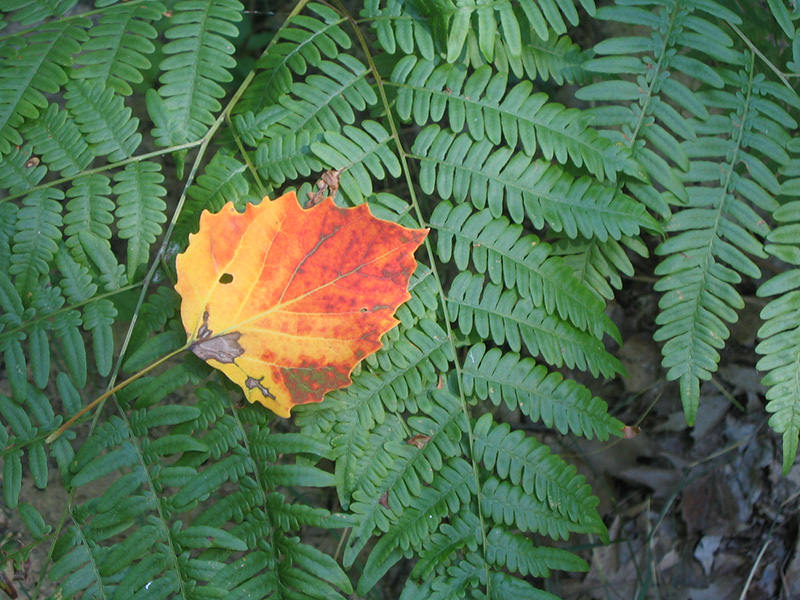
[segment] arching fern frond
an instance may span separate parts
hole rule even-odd
[[[474,142],[467,133],[457,134],[430,124],[418,135],[411,149],[411,155],[421,163],[420,185],[426,194],[436,191],[442,199],[452,198],[459,202],[468,198],[480,210],[487,205],[493,216],[498,217],[506,212],[517,224],[527,216],[536,228],[550,227],[556,231],[563,231],[570,236],[596,237],[602,241],[611,238],[618,239],[623,235],[636,235],[642,227],[658,230],[658,226],[641,205],[615,188],[585,177],[576,179],[565,170],[546,161],[534,160],[505,146],[496,147],[487,140]]]
[[[91,24],[88,19],[72,20],[43,27],[26,37],[14,37],[0,47],[0,62],[6,63],[0,70],[0,154],[7,154],[13,147],[23,144],[18,130],[24,120],[38,117],[40,110],[47,106],[46,94],[55,94],[68,80],[66,69],[72,64],[73,57],[80,49],[80,43],[87,38],[86,30]]]
[[[413,56],[407,56],[398,62],[392,73],[391,85],[397,87],[396,109],[401,119],[423,126],[432,121],[440,121],[446,114],[450,130],[459,134],[465,127],[476,142],[486,138],[494,144],[504,143],[513,148],[520,142],[526,154],[532,155],[538,151],[547,160],[556,159],[561,165],[569,161],[577,167],[585,166],[587,170],[601,180],[607,178],[614,182],[618,171],[635,172],[638,166],[633,163],[626,147],[606,139],[587,126],[588,120],[576,109],[567,109],[562,105],[550,102],[545,93],[533,93],[533,84],[526,80],[508,88],[508,73],[494,71],[489,65],[483,65],[468,76],[464,66],[417,59]]]
[[[761,341],[755,351],[764,356],[756,363],[759,370],[766,373],[761,382],[768,387],[766,410],[772,414],[769,423],[771,428],[782,435],[783,455],[783,473],[788,474],[796,457],[800,427],[800,269],[795,268],[776,275],[760,286],[757,292],[758,296],[776,296],[762,310],[760,315],[764,322],[757,334]],[[800,266],[800,246],[797,234],[800,221],[800,203],[796,200],[785,204],[774,211],[773,216],[779,224],[767,237],[766,251],[797,267]]]
[[[545,41],[537,36],[532,36],[524,45],[521,59],[525,71],[530,78],[545,81],[551,80],[559,86],[565,83],[585,83],[589,75],[583,64],[590,58],[590,51],[583,50],[566,35],[558,36],[550,35]]]
[[[237,63],[231,56],[235,48],[229,39],[238,36],[238,29],[234,24],[241,20],[243,7],[238,0],[184,0],[176,4],[172,10],[171,26],[164,34],[170,41],[162,48],[166,58],[158,65],[162,71],[158,93],[163,102],[163,107],[167,115],[166,122],[159,122],[154,134],[159,145],[166,146],[197,140],[203,136],[215,119],[214,114],[222,108],[218,100],[225,95],[225,89],[219,85],[233,80],[230,71]]]
[[[529,358],[522,358],[516,353],[504,353],[498,348],[488,349],[481,343],[471,347],[465,357],[463,366],[465,393],[484,400],[488,398],[496,407],[503,403],[511,410],[518,409],[534,421],[541,421],[548,427],[552,427],[564,434],[570,432],[590,438],[606,440],[612,435],[617,436],[621,435],[623,424],[609,414],[607,404],[584,386],[571,379],[565,379],[559,372],[548,372],[546,368]]]
[[[661,278],[654,288],[665,293],[659,303],[660,312],[655,322],[660,326],[653,339],[665,342],[662,351],[668,380],[679,380],[684,411],[688,422],[693,423],[697,413],[700,380],[709,379],[718,366],[719,352],[729,334],[726,322],[735,322],[744,303],[735,286],[743,274],[757,280],[761,270],[747,255],[767,257],[758,238],[766,235],[770,229],[757,211],[770,212],[778,205],[772,195],[780,191],[779,182],[761,160],[788,161],[788,156],[781,148],[789,138],[785,126],[797,127],[795,121],[783,123],[774,120],[772,97],[800,106],[800,99],[781,87],[755,76],[752,53],[747,69],[737,72],[721,70],[732,91],[718,90],[704,96],[705,103],[718,112],[707,120],[701,130],[704,135],[688,145],[688,152],[697,159],[685,179],[697,184],[687,188],[689,200],[687,208],[674,214],[667,228],[673,235],[656,249],[657,254],[666,257],[655,270]]]
[[[533,235],[522,236],[522,227],[511,223],[504,217],[493,219],[488,210],[475,211],[466,203],[455,207],[448,202],[440,202],[430,217],[430,225],[437,230],[437,254],[442,261],[454,260],[459,270],[465,271],[470,262],[478,273],[488,273],[492,283],[515,288],[521,297],[530,298],[535,307],[544,307],[548,313],[556,313],[580,329],[587,330],[600,339],[607,333],[620,343],[619,333],[615,325],[604,312],[604,303],[597,298],[588,287],[576,278],[569,266],[560,259],[551,255],[551,247]]]
[[[133,93],[130,83],[137,84],[143,81],[142,71],[147,71],[151,66],[150,60],[146,57],[155,51],[155,45],[150,41],[158,35],[152,24],[160,20],[166,11],[165,7],[159,0],[132,4],[117,4],[102,12],[99,22],[89,29],[89,39],[82,44],[81,53],[76,62],[74,77],[98,82],[103,86],[109,86],[118,93],[127,96]]]
[[[547,314],[544,310],[533,307],[529,299],[520,297],[512,290],[502,288],[491,283],[484,283],[483,277],[464,271],[454,279],[447,294],[449,313],[452,320],[457,323],[462,334],[467,335],[474,331],[484,339],[491,337],[495,344],[507,343],[512,350],[519,351],[523,343],[528,351],[534,356],[539,355],[550,364],[589,371],[594,375],[602,374],[607,377],[623,372],[622,364],[605,349],[598,339],[554,315]]]
[[[531,0],[524,0],[518,3],[519,9],[509,0],[503,0],[489,4],[474,0],[459,1],[457,7],[450,4],[445,11],[441,11],[438,16],[443,21],[441,29],[448,32],[447,43],[447,62],[453,62],[461,56],[465,45],[476,44],[482,54],[489,62],[493,59],[497,34],[510,55],[519,56],[522,51],[521,28],[531,27],[541,39],[548,39],[551,30],[561,35],[566,32],[565,18],[573,26],[577,25],[579,18],[574,1],[542,0],[535,2]],[[581,7],[593,16],[596,10],[593,0],[580,0]]]
[[[303,177],[308,177],[311,173],[324,171],[323,163],[309,150],[312,137],[310,131],[302,131],[295,135],[289,134],[275,137],[258,144],[254,162],[259,173],[268,183],[275,187],[282,185],[287,180],[291,181]]]
[[[247,166],[240,162],[225,150],[221,148],[211,159],[205,168],[203,174],[199,175],[195,182],[187,191],[187,200],[176,224],[174,238],[182,244],[188,239],[188,234],[196,232],[199,224],[199,217],[202,210],[217,212],[230,200],[238,211],[243,211],[247,203],[256,203],[260,200],[250,188],[250,181],[245,173]]]

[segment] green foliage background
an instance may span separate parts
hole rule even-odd
[[[677,381],[688,422],[697,416],[701,382],[712,377],[747,288],[767,298],[758,344],[772,428],[783,436],[785,472],[794,463],[800,427],[800,144],[793,139],[800,105],[795,82],[800,70],[799,11],[782,0],[717,3],[712,0],[621,0],[597,8],[592,0],[370,0],[360,3],[301,2],[246,10],[237,0],[126,1],[6,0],[0,5],[0,345],[4,368],[0,396],[2,501],[19,516],[27,531],[0,540],[3,559],[20,567],[34,549],[46,557],[28,595],[54,590],[58,598],[383,598],[401,588],[401,598],[553,598],[547,578],[552,570],[582,571],[589,565],[560,542],[577,533],[607,540],[594,493],[577,470],[530,433],[526,423],[539,422],[561,434],[608,440],[624,427],[574,372],[607,378],[624,374],[610,347],[622,339],[604,309],[634,270],[631,255],[658,256],[656,290],[663,293],[656,322],[668,379]],[[432,229],[412,281],[412,299],[397,312],[401,325],[385,336],[384,348],[357,368],[352,384],[283,422],[258,406],[242,406],[240,391],[192,355],[182,355],[126,386],[101,409],[49,445],[44,438],[93,398],[183,344],[173,260],[197,226],[200,212],[233,200],[239,207],[294,187],[304,198],[324,171],[341,168],[338,203],[368,203],[379,217]],[[65,498],[59,519],[44,518],[36,492],[20,495],[25,478]],[[763,265],[777,265],[777,275],[763,278]],[[522,427],[505,421],[518,411]]]

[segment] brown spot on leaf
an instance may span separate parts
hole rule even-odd
[[[229,283],[233,282],[233,275],[229,273],[223,273],[219,278],[219,283],[224,284],[229,284]]]
[[[270,392],[270,390],[261,383],[264,378],[263,376],[257,379],[252,377],[253,376],[248,376],[245,382],[246,387],[249,389],[257,389],[261,392],[263,396],[271,399],[276,400],[275,396]]]
[[[241,336],[241,332],[231,332],[223,335],[215,336],[208,326],[209,312],[205,311],[203,317],[203,323],[198,331],[198,339],[190,347],[191,351],[197,356],[203,360],[214,359],[221,363],[233,363],[237,357],[243,354],[244,350],[238,341]]]

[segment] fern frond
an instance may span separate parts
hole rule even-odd
[[[78,0],[8,0],[2,7],[3,13],[9,17],[10,21],[22,25],[30,25],[38,22],[50,17],[59,17],[64,15],[74,7]]]
[[[763,355],[756,365],[759,370],[766,373],[761,382],[768,387],[766,410],[772,414],[769,423],[771,428],[782,435],[784,476],[789,472],[795,460],[800,432],[800,355],[800,269],[795,268],[776,275],[760,286],[757,292],[758,296],[778,296],[768,302],[761,312],[761,317],[764,321],[757,334],[761,341],[755,351]],[[800,220],[800,202],[793,201],[783,205],[773,212],[773,216],[779,224],[767,237],[766,251],[795,266],[800,266],[800,249],[798,245],[797,231]]]
[[[524,69],[530,79],[546,81],[551,80],[558,85],[568,84],[580,84],[585,83],[589,75],[583,64],[590,58],[590,52],[582,49],[566,35],[559,36],[551,35],[545,40],[537,36],[532,36],[524,45],[521,58]]]
[[[526,0],[519,2],[519,10],[515,10],[515,5],[509,0],[502,0],[488,5],[476,0],[465,0],[458,3],[458,7],[451,6],[447,12],[442,15],[445,21],[444,30],[449,32],[447,42],[447,62],[455,62],[463,52],[465,44],[476,44],[485,60],[492,61],[494,54],[497,35],[511,56],[519,56],[522,51],[521,28],[531,27],[541,39],[547,40],[551,30],[558,34],[566,33],[565,18],[573,26],[578,25],[578,14],[573,1],[543,0],[537,2]],[[594,15],[596,10],[593,0],[580,0],[580,4],[590,15]],[[477,21],[477,29],[472,22]]]
[[[780,189],[777,179],[766,167],[760,155],[779,162],[788,160],[788,155],[777,151],[789,138],[783,124],[773,120],[763,108],[775,105],[769,97],[792,101],[800,107],[800,99],[755,76],[753,58],[750,54],[748,69],[739,72],[721,71],[734,92],[722,90],[711,92],[705,96],[705,103],[720,113],[710,117],[699,130],[705,135],[687,146],[691,155],[698,158],[685,178],[697,184],[688,188],[688,207],[673,214],[667,228],[673,235],[656,249],[657,254],[666,257],[654,271],[662,278],[653,287],[665,293],[659,303],[660,312],[655,322],[660,326],[653,339],[665,342],[662,351],[668,380],[679,380],[684,412],[689,423],[694,423],[698,406],[700,381],[708,379],[715,370],[729,332],[725,322],[735,322],[744,303],[735,286],[743,274],[757,280],[761,270],[746,254],[766,258],[760,239],[770,230],[756,209],[769,213],[778,206],[773,197]]]
[[[17,148],[15,148],[0,160],[0,185],[12,194],[16,194],[26,191],[39,183],[47,172],[47,166],[40,164],[36,164],[32,157],[33,148],[29,143]],[[4,206],[12,206],[6,202]]]
[[[569,161],[577,167],[585,166],[588,171],[600,179],[615,180],[618,171],[635,173],[638,166],[633,163],[628,149],[601,136],[588,126],[588,120],[576,109],[568,109],[559,104],[550,102],[545,93],[534,93],[531,81],[523,81],[508,89],[508,73],[494,71],[489,65],[483,65],[468,76],[465,66],[416,59],[413,55],[399,60],[393,71],[390,83],[397,88],[396,109],[401,119],[423,126],[432,121],[440,121],[446,113],[450,130],[458,134],[466,127],[471,137],[476,141],[487,139],[494,144],[504,143],[513,149],[520,142],[526,154],[533,155],[538,150],[547,161],[554,159],[563,164]]]
[[[396,519],[389,529],[379,540],[370,553],[356,590],[363,595],[367,593],[387,570],[402,557],[404,551],[412,547],[418,547],[438,527],[444,515],[458,511],[462,505],[468,503],[472,495],[476,493],[474,476],[471,466],[460,457],[450,459],[442,469],[436,472],[430,486],[423,488],[420,494]]]
[[[162,47],[166,56],[159,66],[162,71],[158,92],[167,114],[166,122],[159,122],[154,134],[159,145],[168,146],[196,140],[203,137],[216,118],[214,114],[222,108],[218,100],[226,94],[221,84],[232,80],[231,69],[237,64],[232,56],[235,46],[227,39],[237,37],[239,32],[236,25],[242,18],[243,5],[237,0],[185,0],[175,4],[172,10],[171,27],[165,31],[165,37],[171,41]]]
[[[275,188],[287,182],[303,177],[307,177],[312,173],[324,171],[323,163],[309,150],[312,137],[309,131],[302,131],[295,135],[288,134],[274,137],[259,143],[254,161],[260,175]]]
[[[474,424],[473,433],[475,441],[473,451],[475,459],[481,461],[486,469],[493,471],[501,478],[521,488],[531,501],[535,499],[543,506],[538,511],[551,510],[580,526],[584,531],[605,532],[605,527],[595,508],[599,500],[592,495],[590,487],[574,466],[569,465],[559,457],[550,453],[550,449],[533,438],[526,436],[522,430],[511,431],[507,423],[498,424],[493,421],[491,414],[486,413]]]
[[[65,243],[75,257],[85,264],[89,262],[81,247],[79,236],[81,232],[90,232],[105,240],[111,239],[112,233],[110,226],[114,220],[112,213],[115,203],[109,198],[111,191],[109,178],[102,174],[97,173],[77,178],[67,192],[66,214],[64,218],[64,234],[66,238]]]
[[[495,347],[487,351],[484,344],[477,344],[469,349],[464,361],[463,370],[465,393],[469,395],[474,394],[482,400],[489,399],[498,407],[502,401],[511,410],[518,408],[533,421],[541,420],[547,427],[553,427],[563,434],[569,432],[589,438],[596,437],[606,441],[611,435],[620,436],[623,424],[609,414],[607,404],[584,386],[571,379],[564,379],[559,372],[548,372],[544,366],[538,365],[530,358],[521,358],[515,353],[504,353]]]
[[[306,130],[313,134],[340,130],[340,123],[351,124],[355,122],[355,113],[377,103],[377,95],[366,79],[370,71],[361,61],[347,54],[340,54],[335,61],[323,60],[318,66],[320,73],[308,75],[303,81],[293,83],[289,91],[278,99],[278,103],[265,108],[251,117],[247,115],[237,116],[234,122],[242,136],[260,142],[271,138],[294,134]]]
[[[450,317],[457,325],[462,334],[467,335],[474,331],[484,339],[490,337],[497,344],[507,343],[512,350],[519,351],[523,343],[531,355],[539,355],[550,364],[589,371],[596,377],[599,373],[609,378],[623,371],[621,363],[604,348],[600,340],[553,315],[533,306],[529,299],[520,297],[512,290],[502,288],[491,283],[484,283],[483,277],[464,271],[456,277],[450,287],[447,297]]]
[[[40,278],[48,274],[54,256],[58,248],[57,244],[61,237],[60,229],[62,222],[61,205],[64,195],[60,190],[52,188],[44,188],[35,191],[25,197],[16,222],[9,273],[14,279],[15,287],[23,298],[27,297],[38,285]]]
[[[487,205],[493,216],[498,217],[505,211],[518,224],[526,215],[536,229],[548,226],[556,231],[563,231],[570,237],[578,236],[619,239],[623,235],[636,235],[642,227],[657,230],[658,226],[641,205],[616,189],[586,177],[575,179],[565,170],[546,161],[534,160],[505,146],[496,147],[487,140],[475,142],[466,133],[458,134],[431,124],[418,135],[411,149],[411,156],[420,161],[420,185],[426,194],[436,191],[442,199],[452,198],[459,202],[468,198],[480,210]]]
[[[196,232],[199,224],[199,216],[203,209],[216,213],[230,200],[238,211],[243,211],[247,203],[257,203],[260,199],[250,189],[250,182],[245,173],[247,166],[237,160],[222,148],[211,159],[205,167],[203,174],[199,175],[194,183],[187,191],[187,200],[180,214],[175,228],[174,239],[184,243],[188,238],[188,234]]]
[[[614,291],[622,288],[622,276],[631,277],[634,273],[634,268],[625,250],[631,250],[644,258],[650,255],[647,247],[639,237],[622,236],[619,241],[612,239],[601,242],[595,239],[572,239],[562,236],[553,242],[552,247],[553,254],[561,257],[564,262],[571,267],[575,277],[591,289],[600,298],[610,300],[614,299]]]
[[[371,25],[375,31],[378,43],[389,54],[396,54],[398,49],[406,54],[412,54],[416,49],[424,58],[429,60],[434,57],[434,41],[429,25],[422,13],[412,3],[405,0],[367,0],[361,12],[361,16],[371,21]]]
[[[127,240],[127,272],[129,281],[134,281],[141,266],[149,263],[149,249],[161,232],[161,226],[166,220],[165,212],[166,204],[162,198],[168,191],[160,185],[164,178],[159,164],[147,161],[130,163],[125,169],[115,174],[115,185],[112,191],[118,196],[115,214],[120,238]]]
[[[235,108],[237,115],[257,114],[265,107],[277,103],[281,95],[289,92],[293,82],[293,74],[304,78],[309,69],[317,68],[324,59],[335,60],[342,50],[351,49],[352,43],[349,35],[340,27],[347,21],[328,6],[315,2],[311,2],[305,7],[316,16],[305,14],[297,15],[286,21],[277,35],[277,41],[270,46],[268,52],[259,59],[255,66],[257,73]],[[244,128],[239,127],[240,132],[244,133]]]
[[[682,5],[669,0],[648,0],[636,6],[618,5],[601,7],[596,18],[644,25],[651,34],[606,39],[595,45],[594,52],[600,56],[584,64],[587,70],[612,77],[577,90],[576,97],[588,101],[608,101],[613,104],[590,109],[595,126],[613,128],[606,131],[611,140],[631,147],[635,158],[644,167],[650,178],[665,189],[662,193],[648,185],[635,184],[629,187],[632,194],[658,214],[668,217],[670,204],[688,201],[680,173],[690,168],[690,160],[682,141],[695,139],[695,128],[686,117],[686,112],[702,120],[710,114],[692,82],[719,88],[723,82],[716,70],[707,64],[714,60],[736,65],[743,64],[743,55],[734,49],[730,36],[715,23],[721,18],[737,25],[741,21],[737,15],[713,0]]]
[[[30,141],[33,146],[34,151],[48,167],[52,171],[60,171],[62,175],[66,177],[74,175],[86,168],[91,162],[93,157],[77,126],[66,111],[60,110],[57,105],[51,103],[38,119],[25,128],[24,133],[25,138]]]
[[[99,83],[74,80],[68,84],[65,96],[67,109],[73,117],[95,156],[107,156],[109,161],[120,161],[131,156],[141,143],[142,135],[138,130],[139,119],[132,116],[131,108],[126,108],[122,98],[114,93],[112,89],[104,87]]]
[[[563,549],[548,547],[536,547],[530,539],[522,535],[512,532],[500,527],[495,527],[487,534],[487,561],[500,568],[505,568],[512,572],[518,572],[523,576],[530,575],[536,577],[549,577],[551,569],[578,572],[589,570],[589,566],[585,561],[574,554]]]
[[[135,4],[118,4],[103,11],[98,23],[89,29],[89,39],[81,45],[81,54],[75,63],[74,78],[97,82],[103,87],[110,87],[120,94],[126,96],[131,95],[133,91],[130,85],[143,82],[142,71],[147,71],[152,66],[147,56],[154,53],[155,47],[151,40],[157,37],[157,32],[152,24],[160,20],[167,9],[159,0]]]
[[[575,277],[567,263],[551,255],[551,247],[533,235],[522,235],[523,227],[511,223],[504,217],[493,219],[488,210],[475,211],[466,203],[455,207],[448,202],[439,202],[428,222],[437,232],[437,253],[441,261],[453,260],[460,271],[465,271],[470,263],[481,275],[487,272],[492,283],[516,289],[520,296],[531,300],[535,307],[544,307],[548,313],[556,313],[580,329],[587,330],[600,340],[606,332],[620,343],[619,333],[615,325],[604,312],[604,303],[597,298],[588,287]]]
[[[0,48],[0,58],[5,65],[0,70],[0,154],[8,154],[13,147],[23,144],[19,129],[25,119],[35,119],[48,104],[45,94],[55,94],[69,80],[66,70],[72,63],[72,58],[80,49],[80,43],[87,38],[86,29],[92,24],[87,19],[73,20],[45,26],[26,37],[15,37]],[[30,16],[35,21],[44,16],[37,11]]]
[[[397,518],[416,502],[425,489],[423,482],[429,484],[442,466],[458,459],[460,451],[457,442],[463,429],[463,414],[459,401],[447,392],[431,393],[426,409],[428,416],[409,419],[409,425],[414,429],[404,432],[408,437],[403,442],[395,441],[375,449],[373,460],[361,475],[358,489],[353,490],[350,508],[358,523],[347,543],[344,555],[344,564],[349,567],[376,529],[386,531],[396,526]]]
[[[310,149],[323,163],[327,167],[342,171],[339,181],[340,189],[351,204],[358,205],[373,194],[372,178],[385,182],[388,173],[397,178],[403,173],[399,161],[389,146],[393,137],[376,121],[364,120],[359,127],[344,126],[341,133],[329,130],[322,134],[322,139],[311,144]]]

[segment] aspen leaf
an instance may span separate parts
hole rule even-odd
[[[198,233],[190,236],[188,249],[177,257],[177,291],[182,298],[181,316],[191,350],[241,386],[249,402],[260,402],[282,417],[288,417],[293,406],[322,400],[325,392],[349,385],[352,370],[361,359],[381,348],[380,336],[396,325],[395,309],[409,298],[408,281],[417,264],[412,254],[428,234],[426,229],[411,229],[373,217],[366,204],[353,208],[338,208],[329,197],[311,209],[301,208],[293,191],[271,201],[265,198],[259,205],[248,205],[244,213],[238,213],[230,202],[215,214],[203,211]]]

